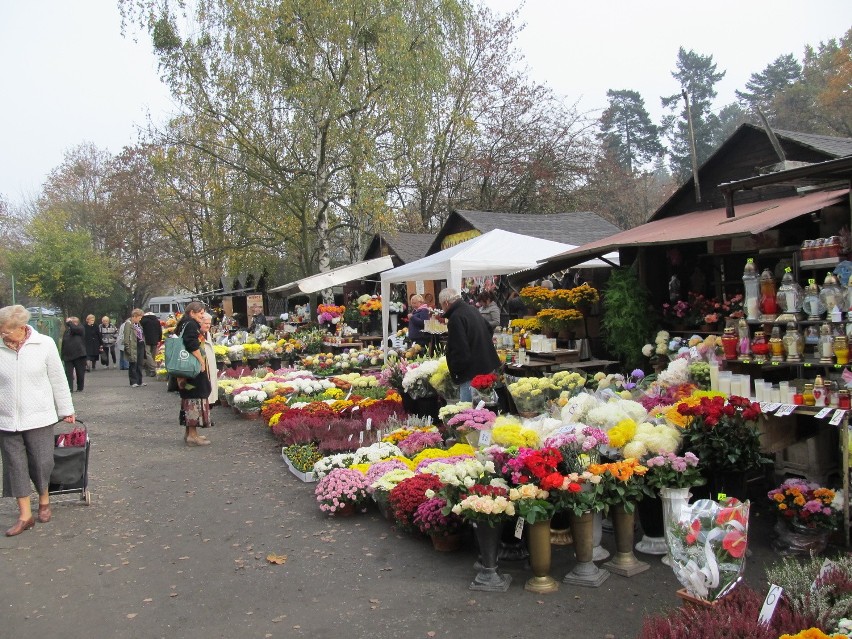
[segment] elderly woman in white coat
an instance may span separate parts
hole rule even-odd
[[[55,343],[50,337],[41,334],[27,324],[31,314],[22,306],[17,305],[0,308],[0,431],[0,451],[3,467],[3,497],[16,497],[19,513],[18,521],[4,533],[11,538],[35,526],[30,499],[33,484],[38,494],[38,522],[45,523],[50,522],[49,481],[53,466],[54,437],[53,426],[58,420],[74,423],[74,409],[62,362]]]
[[[218,401],[218,387],[217,366],[211,329],[212,325],[212,316],[208,313],[204,313],[200,322],[200,332],[204,339],[202,347],[207,364],[207,369],[211,382],[211,390],[208,401],[211,407]]]

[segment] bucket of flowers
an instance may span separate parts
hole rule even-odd
[[[354,514],[357,508],[368,498],[366,477],[359,471],[346,468],[337,468],[332,470],[320,480],[315,490],[315,495],[321,511],[334,515],[347,516]]]
[[[497,375],[493,373],[475,375],[470,382],[473,405],[477,405],[481,400],[485,406],[496,406],[498,402],[498,398],[496,388],[499,379]]]
[[[458,440],[464,439],[473,446],[478,446],[480,441],[481,431],[485,431],[490,430],[497,418],[496,414],[490,410],[486,409],[479,409],[471,407],[460,411],[451,417],[446,421],[446,425],[450,430],[451,435]]]
[[[507,387],[514,402],[519,415],[523,417],[534,417],[545,412],[552,384],[549,378],[521,377],[523,378],[506,378],[510,382]]]
[[[779,486],[768,492],[768,497],[774,508],[778,517],[775,528],[776,538],[773,542],[773,546],[778,553],[784,555],[817,555],[825,550],[830,533],[839,528],[841,522],[842,500],[835,491],[800,478],[791,478],[786,480]]]

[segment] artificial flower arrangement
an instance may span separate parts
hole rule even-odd
[[[768,492],[768,496],[781,520],[791,523],[802,528],[812,529],[833,530],[838,529],[841,518],[842,506],[836,505],[837,493],[833,490],[799,478],[791,478],[786,480],[778,487]]]
[[[335,513],[349,505],[357,506],[368,498],[366,477],[360,471],[343,468],[338,468],[331,471],[320,480],[315,490],[315,495],[321,511],[331,514]]]
[[[346,310],[346,306],[339,306],[333,305],[321,304],[317,306],[318,322],[321,325],[326,323],[337,324],[341,321],[342,316]]]
[[[458,503],[452,506],[451,512],[462,517],[466,520],[493,527],[503,523],[516,515],[515,503],[509,499],[509,491],[502,479],[494,479],[488,484],[477,483],[471,486],[466,496]]]
[[[457,534],[461,529],[464,523],[461,517],[450,510],[445,499],[438,496],[433,496],[420,504],[416,509],[413,520],[418,529],[424,534],[431,536],[447,536]]]
[[[432,374],[428,378],[429,385],[441,396],[446,398],[451,397],[458,398],[459,392],[459,386],[452,380],[445,357],[442,357],[437,360],[437,366]]]
[[[628,513],[633,513],[636,503],[651,493],[643,479],[648,469],[637,460],[633,458],[623,460],[602,464],[590,464],[587,469],[591,474],[600,477],[601,481],[597,484],[601,498],[607,507],[620,506]]]
[[[706,480],[702,477],[699,467],[699,458],[689,451],[682,456],[677,456],[672,451],[664,454],[655,456],[645,460],[644,464],[648,469],[645,475],[645,482],[648,487],[657,490],[662,488],[681,489],[704,484]]]
[[[380,296],[361,295],[358,299],[358,311],[362,317],[366,317],[373,313],[377,313],[381,312],[382,306],[382,301]]]
[[[470,383],[471,387],[482,395],[489,395],[494,392],[499,378],[496,374],[492,373],[482,374],[473,377]]]
[[[678,412],[690,418],[683,431],[683,449],[694,453],[706,467],[715,471],[744,471],[753,470],[770,461],[760,453],[759,433],[754,423],[761,413],[760,405],[740,396],[731,396],[726,399],[720,396],[702,396],[697,404],[686,402],[678,404]]]
[[[721,503],[709,500],[701,500],[681,508],[677,522],[666,522],[666,539],[672,567],[677,578],[692,596],[712,602],[730,592],[741,579],[744,570],[748,536],[749,502],[740,502],[733,497]]]
[[[437,371],[440,365],[437,360],[426,360],[415,366],[410,367],[404,375],[401,384],[402,390],[414,398],[423,398],[435,395],[435,391],[429,382],[430,377]]]

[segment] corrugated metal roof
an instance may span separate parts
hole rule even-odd
[[[727,217],[725,208],[701,211],[655,220],[553,257],[541,263],[554,264],[554,271],[564,267],[559,262],[578,262],[582,258],[599,255],[623,247],[686,243],[707,239],[740,236],[760,233],[801,215],[816,211],[839,202],[849,194],[849,188],[831,191],[812,193],[804,196],[740,204],[736,206],[736,215],[732,218]]]

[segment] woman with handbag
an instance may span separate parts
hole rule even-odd
[[[27,325],[31,315],[22,305],[0,308],[0,433],[0,453],[3,469],[3,496],[16,497],[19,512],[18,521],[4,533],[11,538],[35,526],[30,499],[33,484],[38,494],[38,521],[43,524],[50,521],[49,483],[54,464],[54,443],[53,426],[60,419],[70,423],[75,421],[71,393],[64,374],[63,365],[54,341]]]
[[[170,377],[170,390],[177,389],[181,398],[181,407],[179,415],[179,423],[185,426],[184,442],[188,446],[205,446],[210,444],[209,440],[196,430],[200,427],[205,428],[211,425],[208,397],[211,391],[211,385],[206,358],[202,349],[201,321],[205,312],[204,304],[195,300],[186,305],[184,314],[175,328],[174,335],[180,335],[185,349],[189,354],[197,359],[200,365],[200,371],[194,378]]]

